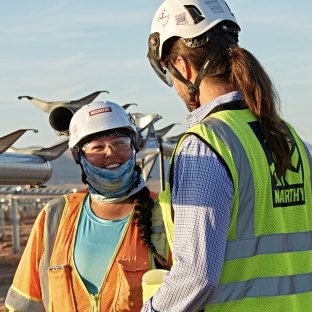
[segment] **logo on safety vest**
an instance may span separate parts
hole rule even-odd
[[[273,206],[276,208],[287,207],[292,207],[306,204],[305,203],[304,178],[304,173],[303,162],[295,139],[292,139],[292,142],[288,142],[291,149],[291,165],[290,169],[287,169],[286,175],[280,178],[277,177],[276,171],[276,167],[273,156],[271,151],[266,144],[258,122],[250,122],[249,124],[253,131],[257,137],[265,153],[270,170],[271,175],[272,195]]]
[[[273,203],[274,207],[283,207],[296,206],[305,204],[304,179],[303,164],[301,156],[297,145],[295,141],[291,145],[291,168],[287,170],[287,175],[278,179],[277,177],[274,163],[271,161],[270,167],[273,196]]]

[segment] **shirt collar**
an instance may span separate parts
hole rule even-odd
[[[228,93],[218,97],[213,100],[205,105],[202,106],[198,108],[189,114],[188,114],[186,118],[186,122],[187,128],[189,128],[201,122],[209,113],[213,109],[218,106],[222,104],[231,102],[235,101],[239,101],[243,99],[241,93],[238,91],[235,91]]]

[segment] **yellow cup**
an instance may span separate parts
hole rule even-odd
[[[156,269],[148,271],[143,275],[142,280],[143,299],[143,303],[145,303],[148,299],[154,295],[160,286],[163,282],[164,275],[170,271],[159,269]]]

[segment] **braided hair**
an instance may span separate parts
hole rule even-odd
[[[134,202],[134,215],[135,221],[139,229],[140,236],[145,245],[149,248],[152,253],[157,268],[165,269],[169,270],[171,266],[166,260],[166,259],[159,254],[156,249],[151,240],[152,228],[152,223],[151,219],[152,215],[152,209],[154,206],[154,200],[150,197],[150,193],[147,187],[145,187],[135,194],[130,197]]]

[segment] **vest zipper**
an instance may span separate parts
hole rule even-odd
[[[99,305],[99,294],[95,294],[97,295],[92,296],[94,295],[91,295],[92,301],[92,312],[100,312]]]

